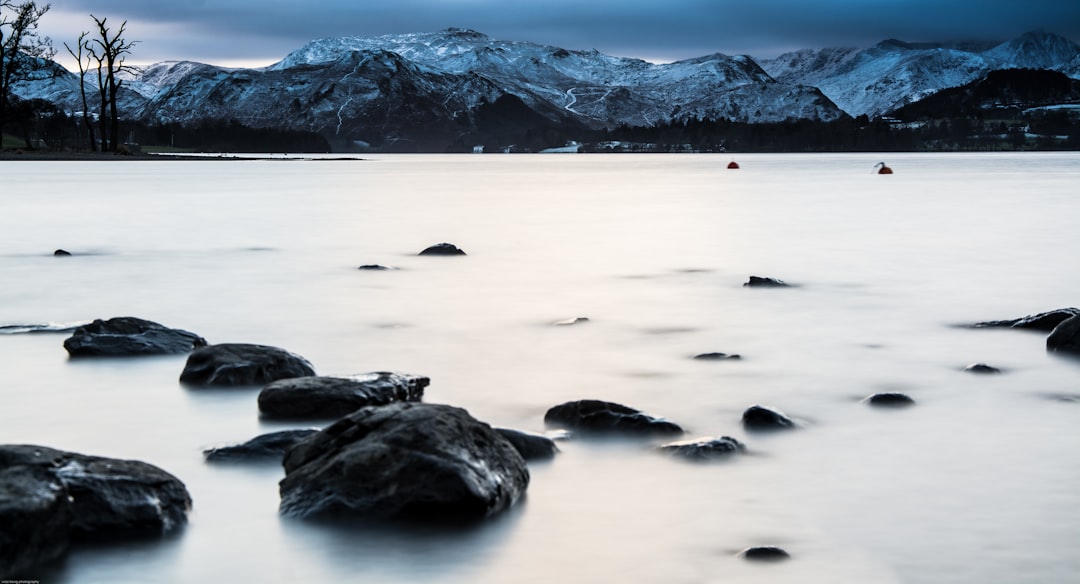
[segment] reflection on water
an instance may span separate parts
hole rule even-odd
[[[1080,540],[1078,360],[1045,354],[1042,334],[955,326],[1076,305],[1080,274],[1075,270],[1077,155],[894,155],[889,177],[870,174],[877,155],[743,155],[736,174],[713,156],[375,156],[356,162],[7,162],[0,211],[0,328],[5,374],[0,440],[152,462],[185,480],[196,504],[187,529],[176,538],[136,545],[80,547],[40,580],[78,582],[159,581],[597,582],[1064,582],[1080,574],[1073,543]],[[69,360],[61,345],[65,334],[21,334],[125,314],[196,332],[211,342],[250,342],[284,347],[305,357],[327,376],[387,370],[430,376],[426,401],[458,405],[493,425],[542,432],[546,408],[585,397],[617,401],[677,422],[693,436],[732,436],[747,445],[747,454],[719,464],[690,464],[653,453],[650,442],[569,440],[554,461],[535,465],[526,502],[503,517],[466,529],[409,525],[322,525],[278,518],[277,465],[215,467],[202,462],[203,449],[294,426],[260,419],[254,387],[204,391],[179,385],[184,356],[143,359]],[[745,433],[741,411],[755,403],[775,407],[800,422],[801,430],[780,434]],[[786,563],[756,565],[737,558],[740,549],[776,544],[793,555]],[[904,392],[915,407],[881,412],[860,400],[882,390]],[[469,255],[438,259],[415,254],[442,240],[458,245]],[[743,287],[750,274],[779,278],[797,287],[777,289]],[[978,361],[1000,368],[1001,375],[973,376],[962,368]],[[692,356],[718,350],[742,358],[712,363]],[[394,270],[357,270],[362,265],[393,266]],[[51,257],[59,246],[75,255]]]

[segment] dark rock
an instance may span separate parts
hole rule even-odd
[[[127,356],[172,354],[187,353],[197,348],[206,346],[206,340],[195,334],[184,330],[168,328],[158,323],[134,317],[117,317],[106,320],[97,319],[88,324],[76,328],[71,337],[64,341],[64,347],[72,357],[91,356]]]
[[[773,546],[762,546],[748,548],[740,552],[738,556],[750,561],[763,561],[772,562],[790,559],[790,554],[781,548]]]
[[[965,372],[981,374],[997,374],[1002,373],[1000,369],[984,363],[976,363],[968,365],[964,369]]]
[[[342,514],[379,518],[404,517],[427,520],[474,519],[490,516],[510,507],[524,495],[529,482],[529,472],[521,455],[503,436],[462,409],[444,405],[406,402],[360,409],[297,444],[286,453],[283,464],[287,476],[280,482],[280,512],[286,516],[313,517]]]
[[[226,343],[206,346],[195,350],[189,356],[180,377],[181,382],[193,384],[226,386],[247,385],[262,385],[281,379],[316,375],[314,369],[307,360],[297,355],[276,347],[252,344]]]
[[[754,405],[744,411],[742,418],[742,422],[745,428],[752,430],[771,430],[792,429],[797,426],[793,421],[780,412],[758,405]]]
[[[421,402],[425,388],[430,382],[429,378],[388,372],[375,372],[351,377],[335,377],[313,376],[278,380],[268,384],[261,391],[258,397],[259,408],[264,416],[272,418],[297,419],[325,419],[341,417],[366,406],[384,405],[399,401]]]
[[[720,352],[712,352],[708,353],[702,353],[694,356],[693,359],[700,360],[718,361],[721,360],[740,360],[741,356],[737,354],[728,354]]]
[[[588,432],[609,432],[643,435],[678,435],[684,432],[679,425],[667,420],[650,416],[638,410],[620,404],[597,400],[579,400],[558,405],[551,408],[545,413],[545,423],[552,425],[561,425],[573,430]]]
[[[371,271],[385,271],[393,269],[386,266],[374,264],[368,264],[366,265],[362,265],[356,268],[360,270]]]
[[[32,467],[46,471],[62,485],[71,502],[71,526],[73,535],[80,536],[163,534],[186,524],[186,515],[191,507],[191,498],[182,482],[172,475],[157,467],[144,462],[91,456],[32,445],[0,445],[0,468]]]
[[[59,558],[66,552],[70,544],[72,528],[72,505],[67,491],[57,478],[46,469],[32,465],[19,465],[0,467],[0,577],[5,578],[25,572],[36,566]]]
[[[872,394],[863,400],[866,404],[877,407],[907,407],[915,404],[914,400],[905,394],[896,392],[883,392]]]
[[[996,327],[1026,329],[1050,332],[1062,322],[1080,314],[1080,308],[1067,307],[1010,320],[988,321],[976,323],[970,326],[974,328],[987,328]]]
[[[54,256],[59,257],[67,257],[72,255],[71,253],[63,249],[56,249],[53,253]]]
[[[1068,319],[1062,322],[1054,328],[1046,340],[1047,350],[1053,352],[1066,352],[1076,354],[1080,354],[1080,315]]]
[[[274,460],[280,463],[286,451],[303,439],[317,432],[319,429],[297,429],[280,431],[264,434],[238,445],[219,447],[203,451],[206,462],[241,462]]]
[[[703,460],[719,458],[727,458],[734,454],[745,452],[745,445],[730,436],[723,436],[718,438],[705,438],[668,443],[658,447],[662,452],[693,460]]]
[[[752,275],[747,282],[743,284],[743,286],[752,287],[790,287],[790,284],[778,279],[769,277],[761,277]]]
[[[428,247],[420,252],[418,255],[425,256],[449,256],[466,255],[466,253],[455,245],[448,243],[440,243]]]
[[[525,432],[513,429],[503,428],[495,428],[496,431],[509,441],[512,445],[526,461],[535,460],[545,460],[552,459],[559,451],[555,441],[547,436]]]

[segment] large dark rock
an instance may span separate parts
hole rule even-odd
[[[177,478],[157,467],[143,462],[91,456],[32,445],[2,445],[0,449],[0,543],[0,574],[20,572],[30,566],[56,558],[66,549],[72,537],[99,538],[103,536],[136,536],[159,535],[176,529],[186,523],[192,500],[185,487]]]
[[[509,508],[524,495],[530,479],[525,461],[511,443],[487,424],[478,421],[462,409],[444,405],[403,402],[357,410],[296,445],[286,453],[283,464],[287,476],[280,482],[280,512],[286,516],[309,517],[344,515],[381,518],[404,517],[434,520],[483,518]]]
[[[545,415],[545,422],[550,425],[560,426],[573,430],[598,433],[621,433],[635,435],[678,435],[683,433],[683,429],[677,424],[668,420],[651,416],[639,410],[620,404],[598,400],[579,400],[561,404],[550,408]]]
[[[181,382],[192,384],[229,386],[244,385],[263,385],[281,379],[316,375],[312,365],[304,358],[280,348],[254,344],[226,343],[207,346],[197,349],[190,354],[180,377]]]
[[[318,429],[298,429],[273,432],[261,435],[241,444],[208,449],[203,452],[206,462],[252,462],[273,460],[280,463],[284,456],[285,452],[307,437],[319,431]]]
[[[667,443],[658,447],[661,452],[692,460],[699,461],[722,458],[728,458],[735,454],[745,452],[746,446],[734,438],[727,436],[722,436],[718,438],[705,438]]]
[[[467,255],[464,251],[453,244],[444,242],[430,246],[421,251],[418,255],[425,256],[452,256]]]
[[[1065,352],[1080,355],[1080,315],[1069,318],[1062,322],[1055,327],[1047,338],[1046,343],[1048,351],[1057,352]]]
[[[351,377],[331,377],[319,376],[299,377],[274,381],[264,387],[258,397],[259,410],[268,418],[297,419],[331,419],[346,415],[362,407],[388,404],[394,402],[420,401],[430,381],[427,377],[384,372],[375,372]]]
[[[1008,320],[988,321],[976,323],[970,326],[977,328],[991,328],[996,327],[1026,329],[1050,332],[1061,323],[1080,314],[1080,309],[1068,307]]]
[[[749,430],[775,430],[792,429],[797,426],[793,421],[781,412],[765,407],[758,405],[754,405],[744,411],[742,418],[742,422],[745,428]]]
[[[34,566],[60,558],[67,550],[70,544],[72,527],[72,506],[67,491],[56,477],[46,469],[31,465],[0,467],[0,579],[22,574]]]
[[[509,441],[512,445],[526,461],[552,459],[559,451],[555,441],[547,436],[506,428],[495,428],[496,431]]]
[[[206,340],[195,334],[185,330],[168,328],[158,323],[134,317],[117,317],[106,320],[97,319],[88,324],[76,328],[71,337],[64,341],[64,346],[71,356],[126,356],[188,353],[197,348],[206,346]]]

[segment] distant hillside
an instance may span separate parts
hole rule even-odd
[[[1075,104],[1080,109],[1080,80],[1073,79],[1060,72],[1040,69],[1009,69],[993,71],[981,79],[954,88],[946,89],[924,99],[900,108],[893,113],[894,117],[907,121],[984,116],[986,112],[996,110],[1024,110],[1041,107]]]

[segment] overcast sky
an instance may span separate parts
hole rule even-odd
[[[64,42],[73,45],[80,32],[91,28],[90,14],[107,18],[110,23],[128,21],[126,39],[138,41],[128,64],[145,64],[168,60],[190,60],[225,66],[262,66],[271,64],[312,39],[345,36],[375,36],[394,33],[438,31],[449,27],[470,28],[502,40],[529,41],[572,49],[596,49],[607,54],[664,62],[718,53],[771,57],[788,50],[829,46],[865,47],[890,37],[910,42],[952,40],[1004,40],[1038,28],[1080,41],[1080,0],[37,0],[52,6],[41,22],[40,33],[51,37],[58,50],[57,60],[66,64]]]

